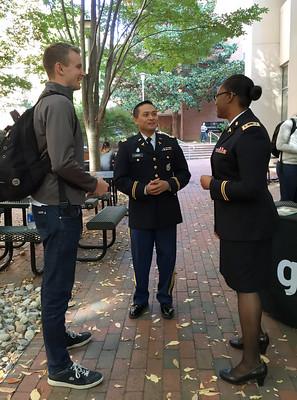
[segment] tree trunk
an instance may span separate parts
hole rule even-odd
[[[100,171],[100,163],[99,142],[99,137],[95,127],[90,125],[85,124],[87,125],[85,126],[88,140],[89,162],[89,168],[90,172]]]
[[[178,120],[178,112],[172,112],[172,135],[177,138],[179,137]]]

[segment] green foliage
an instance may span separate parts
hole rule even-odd
[[[85,2],[89,5],[94,3],[95,7],[100,18],[95,46],[100,51],[103,45],[103,57],[99,63],[101,87],[112,93],[120,77],[134,74],[143,70],[152,74],[157,73],[161,70],[170,72],[180,64],[191,64],[208,55],[211,48],[220,41],[243,34],[245,25],[249,25],[254,21],[259,21],[262,14],[268,10],[255,5],[247,9],[240,9],[229,14],[219,15],[214,14],[215,0],[209,0],[203,3],[196,0],[185,0],[181,2],[174,0],[116,0],[112,2],[98,1]],[[62,40],[79,44],[79,22],[81,7],[78,2],[71,0],[2,0],[0,7],[0,16],[11,17],[11,26],[6,32],[9,44],[13,43],[13,52],[12,56],[7,55],[6,65],[13,56],[14,62],[21,60],[29,67],[31,72],[41,72],[40,54],[45,46],[52,42]],[[36,43],[40,49],[39,53],[34,52],[25,56],[19,49],[27,49]],[[91,46],[93,46],[91,31],[87,30],[85,35],[91,37]],[[84,18],[92,18],[89,10],[85,12]],[[112,64],[112,78],[110,81],[109,68]],[[108,40],[103,42],[106,33]],[[107,82],[111,87],[106,89]]]
[[[112,142],[116,143],[124,138],[129,136],[133,134],[137,130],[131,115],[128,111],[121,107],[115,106],[117,107],[108,108],[100,126],[100,136],[105,139]],[[86,134],[86,130],[84,125],[83,116],[83,110],[82,103],[75,103],[76,114],[80,124],[83,134],[85,138],[84,142],[87,143]]]
[[[236,49],[236,45],[216,45],[213,49],[211,56],[196,65],[187,65],[181,66],[170,72],[162,71],[158,74],[147,74],[145,78],[145,97],[151,100],[161,112],[169,109],[174,112],[178,111],[182,103],[189,107],[199,109],[203,101],[212,101],[217,88],[223,81],[227,77],[233,74],[243,72],[243,63],[240,61],[234,61],[230,62],[229,59]],[[135,105],[141,101],[141,83],[139,74],[135,73],[130,79],[122,80],[118,90],[114,93],[113,100],[128,110],[132,110]]]
[[[125,137],[130,136],[137,131],[136,127],[132,119],[131,114],[124,109],[120,107],[114,107],[106,110],[104,118],[100,127],[100,136],[113,141],[117,142]]]

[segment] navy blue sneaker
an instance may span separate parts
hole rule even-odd
[[[66,346],[68,350],[74,348],[80,347],[90,342],[91,338],[91,334],[90,332],[86,332],[78,333],[67,330],[66,333]]]
[[[52,386],[59,387],[65,387],[75,389],[88,389],[98,385],[103,381],[103,375],[99,372],[90,370],[74,362],[72,365],[61,371],[53,375],[48,375],[48,384]]]

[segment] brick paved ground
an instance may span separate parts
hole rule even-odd
[[[128,237],[127,220],[118,227],[118,240],[101,263],[95,265],[78,263],[74,304],[68,311],[67,320],[75,330],[88,329],[92,331],[93,341],[84,348],[71,351],[74,360],[103,372],[105,376],[104,383],[93,389],[82,391],[53,388],[48,386],[43,371],[46,366],[42,335],[38,333],[20,359],[10,377],[22,377],[20,382],[13,384],[3,382],[0,387],[0,399],[25,400],[30,399],[30,394],[35,387],[41,395],[40,399],[53,400],[113,400],[169,400],[205,400],[210,397],[215,400],[252,399],[264,399],[297,400],[297,331],[282,324],[265,315],[263,326],[270,336],[272,345],[268,349],[269,371],[264,388],[258,388],[256,384],[234,387],[216,378],[219,369],[238,362],[241,353],[228,346],[228,339],[239,327],[235,295],[225,284],[218,272],[218,242],[213,233],[213,209],[207,192],[202,191],[198,183],[200,174],[209,172],[209,162],[205,160],[190,161],[192,176],[190,184],[180,194],[185,222],[178,229],[177,275],[174,296],[176,318],[168,322],[162,319],[156,297],[157,273],[154,260],[150,283],[150,310],[139,320],[128,320],[128,308],[133,290],[133,274]],[[1,283],[18,282],[25,277],[30,277],[28,254],[18,256],[6,272],[0,274]],[[11,397],[1,391],[7,388],[17,388]],[[153,375],[162,378],[156,383],[146,378]],[[276,185],[273,189],[277,198],[278,189]],[[35,279],[35,284],[39,284],[39,279]]]

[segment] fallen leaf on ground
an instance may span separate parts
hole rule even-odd
[[[32,375],[32,372],[25,371],[21,371],[22,374],[28,376]]]
[[[262,399],[262,396],[254,395],[253,395],[248,398],[251,400],[258,400]]]
[[[187,327],[191,325],[189,322],[185,322],[187,323],[183,323],[179,325],[179,326],[183,328]]]
[[[115,384],[114,387],[117,388],[123,388],[124,386],[123,385]]]
[[[297,371],[297,368],[288,366],[285,366],[285,369],[289,371]]]
[[[220,394],[221,393],[214,390],[216,389],[212,388],[208,388],[200,390],[199,390],[198,394],[210,397],[211,396],[215,396]]]
[[[165,347],[170,346],[174,346],[179,344],[181,342],[177,341],[171,341],[165,345]]]
[[[194,301],[194,299],[192,298],[187,298],[183,301],[186,303]]]
[[[153,323],[156,323],[160,321],[160,318],[159,318],[155,320],[154,319]]]
[[[184,368],[184,371],[187,373],[192,371],[196,368],[185,367],[187,368]]]
[[[198,395],[199,394],[195,394],[192,398],[191,400],[199,400]]]
[[[260,356],[263,361],[267,364],[270,362],[270,359],[264,355],[262,355]]]
[[[119,323],[115,323],[115,325],[117,328],[121,328],[121,324]]]
[[[151,374],[150,376],[146,375],[146,378],[151,381],[155,383],[158,383],[161,379],[161,377],[156,376],[158,375]]]
[[[10,378],[5,379],[4,383],[12,384],[20,382],[22,380],[19,378],[12,377]]]
[[[221,357],[229,359],[233,358],[232,357],[227,355],[222,354]]]
[[[183,378],[183,380],[197,380],[197,378],[194,378],[189,375],[190,374],[186,374]]]
[[[243,391],[239,391],[234,394],[241,395],[244,399],[246,397],[245,393]]]
[[[2,387],[0,387],[0,392],[3,393],[13,393],[16,389],[17,388]]]
[[[36,389],[35,389],[31,392],[30,397],[30,399],[33,400],[39,400],[41,396],[40,395],[39,391]]]
[[[173,365],[177,368],[179,368],[179,361],[177,359],[173,359]]]

